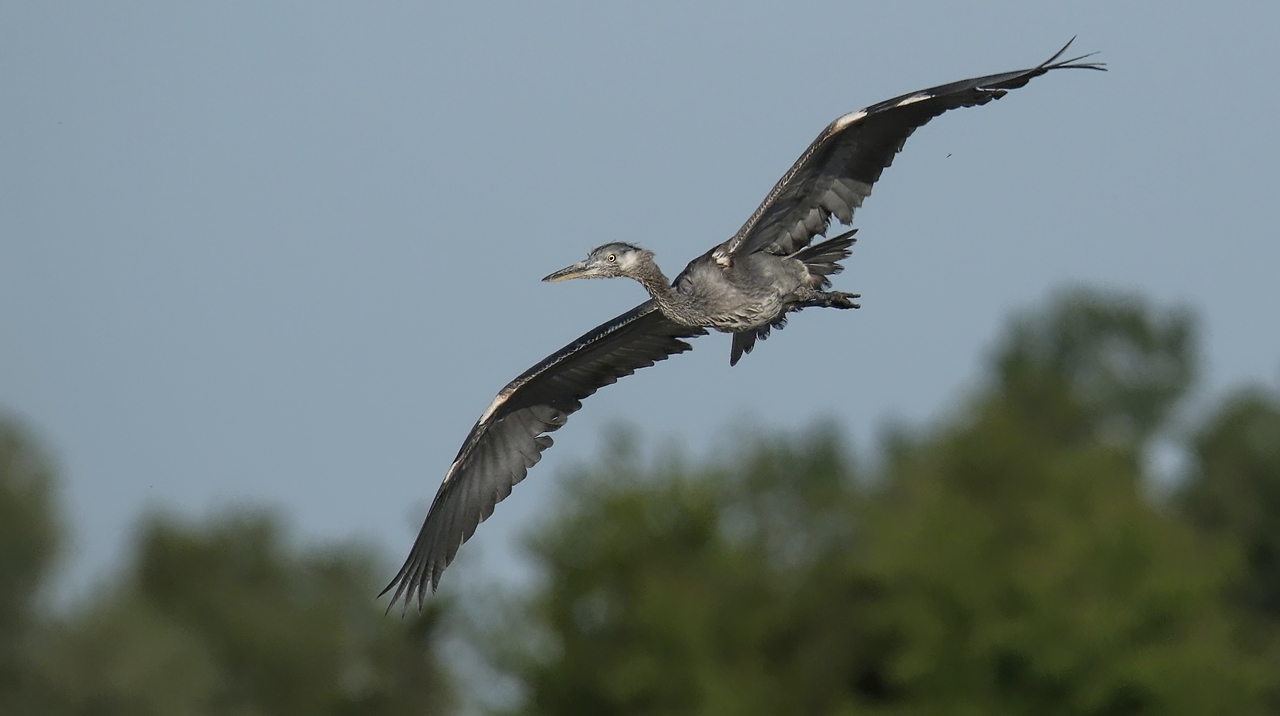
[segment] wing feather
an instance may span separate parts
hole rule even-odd
[[[442,574],[464,542],[473,535],[477,527],[540,459],[543,451],[554,443],[548,434],[564,425],[570,414],[581,408],[581,401],[600,388],[651,364],[692,348],[683,340],[705,334],[705,329],[677,325],[660,312],[651,300],[583,335],[508,384],[472,428],[439,488],[409,555],[402,567],[381,594],[394,590],[388,610],[403,597],[405,608],[416,597],[420,609],[428,589],[435,591]]]
[[[786,256],[807,246],[816,235],[824,234],[833,216],[848,225],[856,209],[860,207],[877,180],[916,129],[948,110],[985,104],[1051,70],[1068,68],[1106,70],[1102,64],[1078,62],[1089,55],[1058,61],[1070,43],[1037,67],[963,80],[899,96],[836,119],[824,129],[774,187],[737,234],[726,243],[726,254],[741,255],[762,251]]]

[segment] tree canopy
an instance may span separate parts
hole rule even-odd
[[[18,713],[29,708],[27,683],[30,679],[26,647],[34,636],[31,632],[37,619],[35,600],[38,589],[47,577],[60,542],[60,530],[54,505],[53,472],[48,460],[21,426],[14,420],[0,416],[0,713]]]
[[[383,563],[366,549],[348,543],[303,549],[290,543],[278,516],[257,509],[236,510],[201,525],[154,514],[143,521],[131,566],[67,615],[57,615],[37,608],[36,590],[47,575],[59,531],[51,493],[52,471],[25,434],[9,421],[0,430],[0,604],[4,658],[0,668],[0,714],[181,716],[274,714],[444,714],[453,711],[451,684],[434,651],[442,605],[407,620],[387,618],[373,599]]]
[[[1251,608],[1269,603],[1275,541],[1280,503],[1258,507],[1266,489],[1275,489],[1275,428],[1257,407],[1236,401],[1195,440],[1205,469],[1188,478],[1186,510],[1212,509],[1207,524],[1228,523],[1252,546],[1246,553],[1153,498],[1143,466],[1152,438],[1165,430],[1195,375],[1194,326],[1185,311],[1157,311],[1130,297],[1075,292],[1013,322],[993,358],[988,379],[959,409],[936,425],[894,435],[877,466],[857,463],[829,426],[804,437],[744,440],[745,453],[727,465],[645,467],[634,459],[608,460],[575,476],[563,510],[532,536],[530,549],[547,576],[544,587],[518,606],[531,634],[518,641],[496,635],[495,660],[524,683],[528,713],[582,714],[857,713],[984,714],[1239,714],[1262,712],[1280,673],[1246,637],[1229,593],[1246,579]],[[1215,505],[1191,494],[1221,492]],[[1231,420],[1252,424],[1246,438]]]
[[[161,512],[143,516],[133,551],[119,572],[70,607],[53,610],[42,597],[65,535],[52,463],[15,419],[0,418],[0,713],[57,715],[448,714],[463,708],[448,663],[456,660],[441,634],[463,605],[476,629],[465,635],[522,694],[504,709],[533,714],[1095,714],[1280,714],[1280,394],[1263,386],[1244,387],[1214,402],[1189,399],[1198,364],[1195,323],[1185,310],[1155,308],[1133,297],[1075,291],[1014,318],[992,352],[985,376],[959,405],[933,424],[890,431],[879,447],[858,460],[835,425],[818,425],[800,435],[746,434],[734,456],[694,464],[678,456],[646,457],[622,430],[600,460],[562,478],[564,500],[528,537],[542,579],[499,604],[463,590],[432,600],[426,613],[406,619],[385,615],[374,597],[388,566],[380,554],[356,543],[298,545],[278,513],[250,506],[197,522]],[[1153,490],[1148,455],[1158,440],[1184,447],[1188,460],[1173,489]]]

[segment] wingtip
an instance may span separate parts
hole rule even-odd
[[[395,590],[390,599],[384,612],[384,616],[389,616],[396,603],[399,602],[405,587],[405,584],[402,578],[403,574],[398,574],[375,598],[380,599],[394,588]],[[402,605],[401,619],[404,617],[404,610]]]
[[[1106,63],[1095,62],[1089,63],[1083,63],[1079,61],[1096,55],[1097,51],[1088,53],[1064,60],[1059,60],[1076,39],[1074,35],[1070,40],[1051,57],[1039,65],[1037,69],[1043,70],[1064,69],[1087,69],[1099,71],[1107,71]]]
[[[1079,36],[1073,35],[1055,54],[1041,64],[1040,67],[1044,68],[1053,65],[1067,50]]]
[[[395,576],[378,594],[376,598],[380,599],[390,592],[391,596],[383,615],[389,615],[398,601],[401,606],[401,619],[407,616],[408,609],[417,591],[418,603],[417,613],[421,614],[424,608],[424,585],[417,583],[410,569],[412,565],[412,557],[401,568]]]

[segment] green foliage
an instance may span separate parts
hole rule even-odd
[[[855,608],[867,586],[858,574],[849,571],[841,555],[851,534],[842,516],[849,508],[848,468],[829,434],[820,434],[812,443],[794,447],[781,443],[759,447],[741,470],[686,475],[680,470],[641,475],[635,466],[617,465],[609,473],[585,475],[572,484],[572,505],[535,541],[536,556],[551,569],[551,582],[532,607],[532,615],[547,633],[516,667],[525,675],[535,711],[549,713],[750,713],[823,712],[851,702],[845,690],[829,684],[862,670],[866,622]]]
[[[1155,313],[1135,301],[1077,293],[1016,324],[994,360],[994,378],[963,413],[931,430],[895,436],[883,468],[872,473],[857,469],[828,429],[800,442],[753,440],[742,460],[726,467],[643,469],[630,459],[614,460],[571,481],[565,508],[532,539],[533,553],[546,570],[546,586],[522,605],[527,632],[493,634],[501,665],[526,686],[526,711],[551,714],[888,713],[901,714],[1248,714],[1263,709],[1268,665],[1240,642],[1235,612],[1224,598],[1242,563],[1227,543],[1204,536],[1147,498],[1140,468],[1144,442],[1161,428],[1191,382],[1193,362],[1190,320],[1180,312]]]
[[[30,638],[35,594],[51,565],[59,543],[59,526],[53,505],[52,470],[47,460],[25,432],[15,421],[0,417],[0,713],[17,713],[25,702],[25,685],[31,677],[26,665],[26,644]]]
[[[1271,711],[1280,714],[1280,394],[1252,388],[1232,395],[1204,425],[1193,442],[1196,466],[1178,498],[1182,511],[1203,533],[1228,541],[1245,564],[1245,570],[1233,584],[1233,602],[1245,618],[1249,645],[1274,667],[1269,671]]]
[[[1189,444],[1196,463],[1172,506],[1148,496],[1142,457],[1153,435],[1164,434],[1195,374],[1194,327],[1184,311],[1157,311],[1131,298],[1076,292],[1016,321],[994,354],[990,379],[951,418],[926,429],[895,431],[874,470],[853,461],[833,428],[817,428],[799,440],[752,436],[732,461],[690,468],[675,460],[647,468],[623,434],[599,465],[568,480],[564,505],[530,541],[546,582],[506,604],[508,620],[489,610],[480,615],[494,666],[524,686],[524,712],[554,714],[1094,714],[1280,714],[1280,397],[1258,389],[1231,396],[1202,425]],[[443,714],[453,710],[450,685],[433,651],[449,601],[434,600],[426,615],[405,620],[385,616],[372,598],[383,572],[375,556],[353,546],[298,548],[270,513],[240,510],[200,525],[157,516],[143,521],[130,567],[61,618],[37,607],[60,540],[52,469],[19,427],[0,420],[0,714],[235,716],[306,714]]]
[[[1142,493],[1140,479],[1129,456],[1105,444],[1052,448],[1037,441],[1036,429],[999,401],[982,406],[973,420],[945,431],[900,465],[890,479],[892,487],[869,515],[868,531],[875,535],[865,557],[884,593],[874,612],[897,646],[888,659],[890,681],[910,709],[923,713],[1126,714],[1130,713],[1241,714],[1257,706],[1262,686],[1257,664],[1237,647],[1233,625],[1220,600],[1236,565],[1229,552],[1199,540],[1192,530],[1151,505]]]
[[[152,518],[143,529],[136,568],[117,594],[60,629],[44,654],[50,677],[63,685],[52,699],[54,708],[68,713],[125,714],[432,714],[447,712],[451,703],[445,678],[430,649],[439,614],[437,609],[404,622],[386,617],[373,601],[375,559],[352,549],[295,553],[283,540],[276,520],[267,514],[239,512],[201,527],[184,526],[170,519]]]
[[[1242,596],[1246,606],[1270,621],[1280,623],[1280,396],[1259,390],[1249,390],[1231,397],[1208,422],[1196,438],[1194,446],[1198,467],[1181,495],[1182,508],[1195,523],[1208,532],[1225,535],[1236,541],[1248,564],[1248,575],[1242,588]]]
[[[240,511],[198,527],[155,516],[143,524],[133,567],[63,620],[37,608],[36,594],[47,574],[60,537],[54,506],[53,472],[31,440],[12,422],[0,422],[0,714],[92,714],[96,716],[250,716],[256,714],[443,714],[452,711],[451,688],[433,653],[441,611],[437,601],[425,615],[404,620],[386,617],[374,600],[380,561],[354,546],[301,551],[285,541],[277,520],[267,513]]]
[[[130,592],[112,594],[68,622],[51,624],[33,656],[43,681],[37,697],[42,714],[154,715],[193,716],[219,712],[212,708],[219,686],[219,665],[198,635],[167,618]]]
[[[1078,291],[1062,295],[1042,313],[1015,319],[994,360],[1000,397],[1024,419],[1042,426],[1050,438],[1060,441],[1103,440],[1113,444],[1142,445],[1166,420],[1195,377],[1194,324],[1186,310],[1153,311],[1134,297]]]

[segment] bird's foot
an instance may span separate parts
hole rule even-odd
[[[861,305],[852,299],[860,298],[860,294],[855,293],[837,292],[824,292],[819,294],[816,300],[817,305],[828,307],[843,309],[859,309]]]
[[[837,292],[838,301],[832,304],[839,308],[846,309],[860,309],[860,303],[853,300],[861,297],[861,294],[855,293],[851,293]]]

